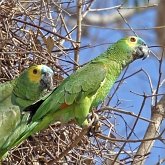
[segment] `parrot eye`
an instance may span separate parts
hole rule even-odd
[[[130,39],[131,42],[136,42],[136,38],[132,37]]]
[[[34,69],[33,72],[35,74],[37,74],[38,71],[36,70],[38,69]]]

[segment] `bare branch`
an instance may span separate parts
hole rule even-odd
[[[152,113],[151,120],[155,123],[150,123],[146,131],[146,133],[144,137],[144,139],[154,138],[159,135],[160,126],[162,122],[164,117],[165,117],[165,96],[162,97],[162,98],[157,105],[157,106],[152,108]],[[152,141],[148,141],[142,142],[135,156],[133,163],[133,165],[143,165],[145,161],[145,155],[150,152],[153,146],[154,142],[154,140],[150,140]],[[141,158],[140,162],[139,159],[139,158]]]
[[[77,64],[79,61],[79,53],[80,49],[79,51],[80,46],[81,36],[81,30],[82,32],[81,28],[82,16],[82,0],[78,0],[77,3],[77,14],[78,12],[77,21],[77,40],[76,38],[77,43],[75,51],[74,59]],[[76,64],[74,67],[74,70],[78,69],[77,68]]]

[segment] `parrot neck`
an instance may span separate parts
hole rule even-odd
[[[123,68],[127,65],[133,61],[133,58],[131,54],[132,53],[130,49],[122,46],[123,45],[117,45],[115,44],[113,45],[106,50],[106,51],[96,58],[98,61],[98,59],[102,60],[100,59],[105,59],[106,64],[107,63],[111,63],[113,61],[119,64]]]
[[[41,91],[40,86],[39,88],[38,84],[32,83],[26,78],[28,77],[25,77],[17,79],[17,81],[13,89],[12,95],[11,98],[12,102],[14,105],[18,105],[21,109],[23,109],[28,106],[32,104],[39,99],[41,95],[40,96]]]

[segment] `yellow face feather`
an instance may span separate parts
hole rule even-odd
[[[42,65],[35,65],[37,66],[33,66],[29,68],[27,74],[28,72],[28,77],[30,81],[35,83],[39,83],[41,79],[42,73],[41,74]]]

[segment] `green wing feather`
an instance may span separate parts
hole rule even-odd
[[[9,97],[10,97],[13,90],[13,87],[15,83],[15,80],[11,80],[13,81],[10,81],[3,83],[0,84],[0,104],[4,104],[4,101]]]
[[[3,112],[1,108],[0,113],[0,146],[2,145],[5,140],[7,136],[8,136],[11,131],[12,133],[13,128],[17,126],[16,125],[20,122],[20,110],[18,106],[13,106],[15,105],[8,107],[5,108],[5,112],[4,110]]]
[[[6,137],[7,135],[8,137],[8,132],[12,132],[11,131],[16,125],[19,122],[20,118],[20,111],[18,106],[12,105],[11,100],[11,96],[13,89],[14,86],[16,82],[16,79],[14,80],[3,83],[0,84],[0,146],[4,141]]]
[[[80,69],[69,77],[65,79],[63,83],[57,89],[56,88],[43,103],[39,108],[31,120],[36,121],[42,119],[45,115],[51,111],[52,112],[58,111],[61,105],[61,104],[65,103],[69,105],[73,104],[74,102],[78,102],[82,99],[91,95],[92,95],[97,92],[97,90],[100,86],[101,84],[104,80],[106,76],[106,70],[103,64],[103,63],[92,62]]]

